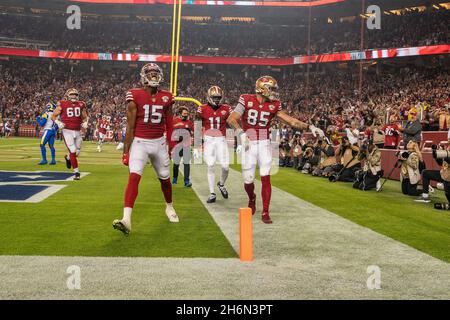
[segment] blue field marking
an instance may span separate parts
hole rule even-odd
[[[24,201],[41,192],[49,188],[49,186],[35,185],[0,185],[0,200],[17,201]]]
[[[18,171],[0,171],[0,183],[30,182],[55,181],[65,181],[72,180],[74,174],[71,172],[63,172],[41,171],[28,172]]]
[[[72,181],[74,177],[74,172],[35,171],[10,171],[0,170],[0,202],[16,202],[37,203],[42,201],[65,187],[65,185],[42,184],[45,182]],[[82,178],[90,173],[84,172],[80,174]]]

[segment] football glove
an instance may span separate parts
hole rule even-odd
[[[122,157],[122,163],[126,166],[130,165],[129,164],[129,153],[124,153]]]
[[[239,135],[240,139],[240,145],[237,147],[236,152],[239,153],[243,152],[241,151],[243,150],[247,152],[250,146],[250,142],[245,132],[243,132]],[[239,148],[239,152],[238,151]]]
[[[56,120],[53,122],[57,125],[59,130],[62,130],[65,126],[65,124],[59,120]]]
[[[87,122],[83,122],[81,126],[83,127],[81,128],[87,129],[88,127],[88,122],[86,121]]]

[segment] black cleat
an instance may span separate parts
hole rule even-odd
[[[223,197],[223,198],[228,199],[228,192],[224,185],[221,185],[219,181],[217,184],[217,185]]]
[[[66,163],[66,167],[69,169],[71,169],[71,164],[70,160],[67,156],[67,155],[64,156]]]
[[[215,193],[211,193],[208,199],[207,198],[207,203],[212,203],[216,202],[216,195]]]
[[[74,181],[75,180],[80,180],[80,176],[81,176],[79,172],[75,173]]]

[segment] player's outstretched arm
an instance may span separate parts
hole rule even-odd
[[[277,114],[278,119],[282,121],[284,123],[294,128],[300,129],[302,130],[306,130],[310,127],[309,126],[308,124],[304,122],[294,118],[290,116],[284,111],[278,111]]]
[[[324,136],[324,132],[320,129],[315,127],[314,125],[310,125],[304,122],[294,118],[286,114],[285,111],[282,110],[277,112],[277,118],[281,120],[284,123],[292,127],[303,130],[308,130],[308,129],[312,132],[315,137],[317,133],[318,135],[322,137]]]
[[[127,109],[127,125],[126,132],[124,140],[124,147],[123,151],[124,155],[129,153],[130,148],[134,137],[137,112],[137,106],[134,101],[130,101],[128,104]]]

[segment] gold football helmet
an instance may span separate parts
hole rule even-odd
[[[223,98],[223,90],[219,87],[217,86],[213,86],[209,88],[207,92],[207,100],[210,105],[215,107],[219,107],[221,105]]]
[[[75,102],[79,100],[79,93],[77,89],[73,88],[69,89],[68,89],[65,94],[66,99],[72,102]]]
[[[279,98],[278,87],[277,81],[271,76],[263,76],[259,78],[256,80],[255,91],[258,94],[262,95],[270,101],[278,100]]]
[[[163,72],[162,70],[157,64],[153,63],[148,63],[142,67],[140,74],[141,80],[141,82],[143,86],[152,87],[159,87],[159,86],[163,80]]]

